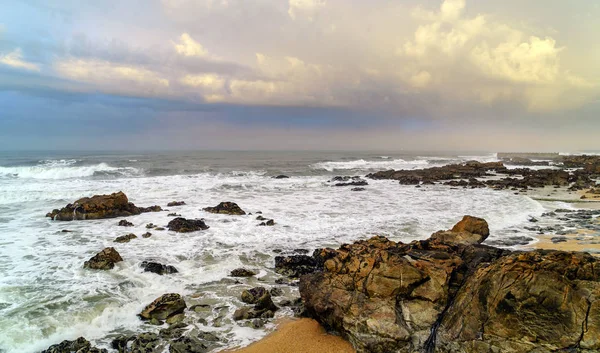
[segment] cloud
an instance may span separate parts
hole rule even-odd
[[[326,0],[289,0],[288,4],[289,6],[288,11],[288,15],[293,19],[295,19],[299,16],[306,16],[309,21],[312,21],[315,15],[319,9],[323,8],[326,4]]]
[[[21,58],[23,57],[22,52],[20,48],[16,48],[15,50],[9,53],[4,55],[0,55],[0,63],[14,68],[27,70],[30,71],[35,71],[40,72],[40,67],[36,64],[25,61]]]
[[[163,77],[159,73],[146,69],[146,68],[94,59],[86,59],[66,58],[58,61],[54,63],[54,70],[62,77],[77,81],[96,85],[106,92],[145,95],[153,95],[161,93],[166,94],[170,85],[169,80]]]
[[[178,54],[185,56],[192,57],[204,57],[208,55],[208,52],[204,49],[202,45],[194,40],[188,33],[183,33],[180,37],[179,43],[174,43],[174,46]]]

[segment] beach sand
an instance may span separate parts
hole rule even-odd
[[[576,233],[565,235],[559,237],[564,237],[565,241],[554,243],[550,240],[554,237],[558,237],[555,235],[541,235],[537,237],[539,241],[533,244],[528,245],[523,248],[528,249],[543,249],[567,251],[580,251],[587,252],[595,256],[600,256],[600,242],[597,237],[590,235],[594,232],[587,230],[581,230]]]
[[[328,353],[356,353],[351,344],[340,337],[329,334],[323,329],[317,321],[310,319],[291,319],[280,324],[275,331],[259,341],[254,343],[247,347],[237,350],[221,352],[224,353]]]

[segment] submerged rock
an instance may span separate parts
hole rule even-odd
[[[188,232],[192,232],[201,230],[205,230],[209,228],[205,223],[203,219],[188,220],[184,218],[179,217],[170,221],[167,226],[169,230],[183,233]]]
[[[129,227],[134,226],[134,224],[125,219],[124,219],[120,221],[119,220],[118,226],[122,226]]]
[[[53,345],[40,353],[104,353],[108,353],[107,349],[101,349],[91,346],[91,343],[84,338],[80,337],[73,341],[65,340],[58,344]]]
[[[479,244],[490,232],[484,220],[471,217],[463,220],[447,233],[478,235],[463,243],[437,237],[405,244],[378,237],[341,246],[338,250],[325,249],[314,252],[322,255],[323,269],[300,277],[300,293],[305,304],[306,313],[350,340],[359,352],[511,352],[515,353],[567,351],[576,347],[583,352],[600,351],[600,260],[584,253],[569,253],[558,251],[512,252]]]
[[[265,222],[262,222],[258,225],[261,226],[273,226],[275,225],[275,221],[272,219],[270,219]]]
[[[117,237],[113,242],[122,243],[130,242],[130,240],[138,238],[137,237],[135,234],[131,233],[129,234]]]
[[[247,213],[241,209],[236,203],[230,202],[221,202],[220,204],[214,207],[207,207],[203,209],[205,211],[211,213],[219,214],[238,215],[244,215]]]
[[[108,270],[114,268],[114,264],[123,260],[119,253],[112,247],[109,247],[104,249],[89,260],[84,263],[84,268],[104,270]]]
[[[244,303],[251,304],[256,304],[261,297],[265,295],[267,291],[265,287],[256,287],[248,290],[244,290],[241,295],[241,299]]]
[[[92,197],[85,197],[78,200],[71,204],[69,204],[60,210],[56,209],[46,215],[54,220],[66,221],[122,217],[140,214],[140,213],[154,211],[154,208],[140,208],[129,202],[127,197],[122,191],[108,195],[96,195]]]
[[[172,316],[182,313],[186,309],[186,304],[181,295],[173,293],[165,294],[156,299],[150,304],[146,306],[139,316],[142,320],[151,320],[153,319],[163,321]]]
[[[161,275],[167,274],[178,273],[178,270],[173,266],[169,265],[165,265],[155,262],[143,261],[140,266],[144,269],[145,272],[150,272],[155,273]]]
[[[274,317],[274,312],[278,310],[278,308],[273,302],[270,293],[263,287],[257,287],[242,293],[242,300],[247,303],[254,304],[256,305],[253,307],[243,307],[235,311],[233,317],[235,321],[242,320],[261,318],[265,319]]]
[[[167,204],[167,207],[173,207],[186,205],[187,204],[183,201],[172,201]]]
[[[256,274],[254,271],[243,268],[238,268],[233,270],[232,270],[230,274],[231,277],[250,277],[256,275]]]
[[[317,268],[318,264],[316,259],[314,257],[306,255],[294,255],[286,257],[280,256],[275,256],[275,272],[290,277],[294,278],[306,274],[314,272]]]

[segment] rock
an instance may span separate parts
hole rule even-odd
[[[183,336],[171,341],[169,347],[169,353],[204,353],[208,352],[208,347],[202,342],[198,339],[193,337],[187,336]]]
[[[147,232],[143,234],[142,235],[143,238],[148,238],[152,236],[152,233],[148,232]]]
[[[118,226],[122,226],[129,227],[134,226],[133,223],[130,222],[125,219],[124,219],[120,221],[119,220]]]
[[[141,207],[139,208],[140,212],[144,213],[151,212],[158,212],[162,211],[162,208],[160,206],[156,205],[148,207]]]
[[[69,204],[60,210],[56,209],[46,215],[54,220],[65,221],[99,219],[131,216],[149,211],[144,208],[140,208],[129,202],[127,197],[123,192],[119,192],[108,195],[96,195],[92,197],[88,197],[82,198],[71,204]]]
[[[162,352],[164,347],[166,344],[161,342],[160,338],[154,333],[142,333],[134,336],[119,336],[111,342],[111,347],[117,350],[118,353],[158,353]]]
[[[567,238],[564,236],[556,236],[551,238],[551,242],[557,244],[555,243],[567,242]]]
[[[316,259],[314,257],[306,255],[294,255],[286,257],[280,256],[275,256],[275,272],[290,277],[296,278],[302,275],[314,272],[317,268],[318,264]]]
[[[351,191],[365,191],[366,189],[362,187],[354,187],[356,188],[352,188]]]
[[[84,338],[80,337],[73,341],[65,340],[58,344],[53,345],[40,353],[104,353],[108,353],[107,349],[101,349],[91,346],[91,343]]]
[[[307,314],[350,340],[359,352],[437,352],[441,353],[510,352],[515,353],[569,351],[574,348],[591,352],[600,350],[600,260],[588,254],[541,250],[530,252],[513,252],[479,244],[445,243],[435,238],[406,244],[393,242],[383,237],[376,237],[342,246],[337,250],[325,249],[315,251],[316,258],[323,262],[323,269],[300,277],[300,291]],[[479,219],[464,219],[449,232],[484,235],[490,233]]]
[[[536,218],[534,217],[529,217],[528,220],[529,222],[536,223],[540,221]]]
[[[266,218],[261,215],[260,215],[256,217],[256,220],[262,221],[266,221],[268,219]]]
[[[69,233],[73,232],[73,231],[65,229],[61,230],[62,233]]]
[[[495,239],[491,240],[488,238],[485,243],[491,246],[499,246],[508,247],[520,245],[528,245],[536,239],[526,236],[511,236],[500,239]]]
[[[172,201],[167,204],[167,207],[173,207],[186,205],[187,204],[183,201]]]
[[[453,232],[468,232],[474,234],[481,235],[483,239],[479,243],[485,240],[489,235],[489,230],[488,223],[484,219],[465,215],[461,221],[454,226],[451,230]]]
[[[155,262],[143,261],[140,266],[144,269],[144,272],[150,272],[155,273],[160,275],[178,273],[178,270],[173,266],[169,265],[165,265]]]
[[[257,274],[253,271],[243,268],[238,268],[233,270],[232,270],[230,274],[231,277],[250,277],[255,275]]]
[[[154,229],[157,231],[163,231],[166,229],[163,227],[155,227]]]
[[[286,175],[278,175],[273,177],[275,179],[287,179],[290,177]]]
[[[207,207],[203,209],[205,211],[211,213],[219,214],[238,215],[244,215],[247,213],[241,209],[236,203],[230,202],[221,202],[220,204],[214,207]]]
[[[171,217],[181,217],[181,214],[174,213],[170,213],[166,216]]]
[[[274,226],[275,224],[275,223],[273,219],[270,219],[265,222],[262,222],[258,225],[261,226]]]
[[[112,247],[109,247],[104,249],[89,260],[84,263],[84,268],[104,270],[108,270],[114,268],[114,264],[123,260],[118,252]]]
[[[169,230],[183,233],[188,232],[192,232],[201,230],[205,230],[209,228],[205,223],[203,219],[197,220],[190,220],[183,218],[179,217],[170,221],[167,226]]]
[[[156,224],[155,226],[153,223],[149,223],[145,225],[146,229],[149,229],[156,228]]]
[[[358,186],[356,187],[363,186],[367,186],[368,184],[368,182],[364,180],[356,180],[358,181],[354,181],[342,183],[337,183],[333,185],[337,187],[348,186]]]
[[[170,293],[161,296],[145,307],[143,311],[138,315],[143,320],[149,320],[154,319],[162,321],[165,320],[174,315],[182,313],[186,309],[186,304],[182,297],[178,294]]]
[[[269,290],[271,291],[269,291],[272,297],[276,297],[283,296],[284,293],[282,289],[277,287],[274,287]]]
[[[137,236],[135,234],[131,233],[129,234],[117,237],[114,241],[115,242],[120,243],[124,243],[128,242],[133,239],[137,238]]]
[[[436,240],[445,243],[455,243],[468,245],[471,244],[481,244],[489,235],[489,230],[487,222],[480,218],[469,216],[464,216],[464,218],[451,229],[453,230],[445,231],[441,231],[434,233],[431,237],[432,240]]]
[[[256,287],[248,290],[244,290],[241,295],[241,299],[244,303],[251,304],[257,304],[260,298],[266,294],[267,294],[267,292],[266,288],[262,287]]]

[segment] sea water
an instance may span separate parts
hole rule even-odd
[[[364,191],[352,191],[350,187],[335,187],[328,181],[335,175],[362,175],[379,170],[424,168],[469,160],[496,161],[495,154],[444,154],[373,152],[175,152],[153,153],[0,153],[0,352],[36,352],[63,340],[83,336],[99,347],[108,347],[114,336],[158,330],[135,317],[144,307],[163,293],[179,293],[184,295],[189,306],[195,303],[211,305],[212,311],[203,321],[189,316],[186,322],[204,331],[213,331],[225,340],[228,347],[244,345],[263,336],[266,331],[253,329],[231,319],[233,312],[243,304],[239,299],[240,291],[253,285],[272,286],[277,276],[273,271],[275,255],[298,249],[314,250],[319,247],[332,247],[377,235],[404,242],[426,238],[435,231],[449,228],[467,214],[485,218],[491,227],[490,240],[518,235],[530,216],[538,216],[546,210],[542,204],[526,196],[488,189],[457,189],[444,186],[405,186],[389,180],[370,180]],[[147,222],[164,227],[169,221],[168,212],[148,213],[127,218],[134,227],[118,227],[118,219],[63,222],[50,220],[45,214],[85,196],[114,193],[121,190],[138,206],[160,205],[187,218],[204,218],[210,230],[184,234],[146,229]],[[83,263],[102,249],[113,245],[125,260],[108,272],[83,269]],[[233,201],[252,216],[217,215],[204,212],[203,208],[223,201]],[[161,276],[143,271],[139,264],[147,259],[175,266],[180,273]],[[228,278],[229,272],[240,266],[260,271],[257,277],[240,284]],[[133,232],[139,237],[125,244],[113,243],[115,237]],[[277,223],[272,227],[258,227],[257,212]],[[296,287],[284,287],[284,298],[298,297]],[[165,207],[169,201],[186,201],[186,206]],[[147,230],[153,234],[149,239],[140,237]],[[279,174],[288,175],[288,179],[274,179]],[[277,315],[291,315],[290,311],[283,310]]]

